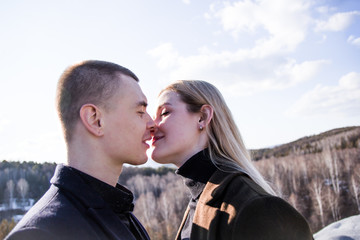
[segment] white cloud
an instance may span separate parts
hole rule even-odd
[[[355,17],[360,15],[360,11],[342,12],[335,13],[329,17],[328,14],[337,10],[333,7],[327,6],[320,6],[316,8],[318,15],[312,15],[310,9],[316,3],[306,0],[293,0],[290,5],[288,0],[260,0],[256,1],[250,0],[244,0],[231,3],[227,2],[220,6],[213,4],[210,7],[210,13],[206,13],[205,16],[208,20],[214,18],[219,20],[224,31],[229,33],[236,39],[243,37],[244,33],[255,38],[252,50],[253,55],[257,57],[264,57],[285,52],[291,52],[295,50],[299,44],[305,40],[310,28],[314,28],[316,32],[339,31],[346,29],[354,21]],[[323,16],[326,16],[327,20],[322,20]]]
[[[219,21],[224,31],[229,33],[236,38],[246,39],[251,45],[247,47],[240,46],[235,50],[214,50],[210,47],[204,46],[199,48],[197,53],[189,56],[183,56],[169,43],[163,44],[147,52],[158,60],[157,66],[167,74],[162,81],[172,81],[178,79],[202,79],[216,83],[222,90],[235,95],[250,95],[257,92],[289,88],[306,81],[315,76],[323,65],[330,62],[322,59],[309,61],[305,60],[300,62],[295,59],[287,59],[305,39],[310,30],[316,25],[321,26],[320,22],[313,18],[311,9],[313,2],[306,0],[293,0],[290,5],[287,0],[244,0],[235,2],[228,2],[221,4],[212,4],[208,13],[203,16],[207,19]],[[324,28],[337,29],[341,26],[347,26],[352,18],[356,14],[353,12],[336,14],[323,24]],[[326,6],[322,6],[318,8],[317,14],[327,15],[330,10],[336,11]],[[335,26],[333,19],[338,20],[344,19],[339,26]],[[322,41],[326,41],[326,36],[324,35]]]
[[[257,39],[254,51],[261,55],[272,54],[281,51],[293,51],[305,38],[308,26],[312,22],[308,10],[310,1],[302,0],[295,0],[290,3],[285,0],[267,0],[255,1],[245,0],[230,4],[226,3],[223,8],[216,11],[214,5],[211,9],[213,16],[219,19],[225,31],[231,33],[235,38],[239,37],[241,33],[247,33],[252,34],[263,33],[264,29],[266,33],[263,38]]]
[[[225,93],[235,95],[249,95],[258,92],[288,88],[312,78],[324,64],[329,62],[325,60],[306,61],[298,63],[295,59],[284,59],[283,57],[258,59],[252,57],[252,51],[240,49],[237,52],[223,51],[219,53],[210,50],[206,47],[203,47],[198,50],[198,54],[189,56],[181,56],[173,48],[171,44],[164,44],[148,52],[159,59],[158,66],[167,71],[169,76],[167,76],[165,81],[172,81],[178,79],[203,79],[217,84]]]
[[[360,12],[356,11],[353,11],[349,12],[344,12],[336,13],[331,16],[326,20],[320,20],[316,22],[316,25],[315,30],[318,31],[341,31],[345,29],[352,23],[355,18],[355,17],[360,15]]]
[[[164,43],[153,49],[149,51],[148,50],[148,54],[154,57],[158,58],[157,66],[161,69],[165,69],[170,68],[174,65],[178,57],[178,54],[173,47],[171,43]]]
[[[278,63],[271,65],[270,61],[258,61],[251,65],[260,67],[254,67],[251,72],[247,73],[240,71],[233,77],[233,82],[225,81],[218,84],[222,85],[222,89],[228,94],[235,95],[250,95],[259,92],[273,90],[280,90],[288,88],[309,80],[317,74],[319,70],[323,65],[329,62],[325,60],[306,61],[298,63],[293,59],[288,59],[287,61]],[[264,66],[269,65],[265,68],[259,66]]]
[[[360,116],[360,73],[352,72],[344,76],[340,79],[337,86],[326,86],[318,85],[312,90],[303,95],[294,105],[287,113],[293,116],[312,116],[334,114],[346,116]]]
[[[336,11],[336,8],[335,7],[327,6],[320,6],[315,9],[321,14],[326,14],[330,12]]]
[[[182,2],[188,5],[189,3],[190,5],[190,0],[182,0]]]
[[[360,37],[358,38],[357,38],[352,35],[347,39],[348,43],[349,43],[358,47],[360,47]]]
[[[329,63],[329,61],[325,60],[305,61],[301,63],[296,63],[295,59],[289,59],[287,63],[283,65],[278,67],[279,68],[275,70],[275,75],[277,79],[282,79],[289,84],[286,84],[292,86],[305,81],[312,78],[319,70],[323,65]]]

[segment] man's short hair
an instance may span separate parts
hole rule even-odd
[[[66,141],[70,141],[76,123],[80,117],[79,112],[82,106],[89,103],[106,108],[109,100],[118,90],[120,85],[120,76],[122,74],[131,77],[138,82],[139,80],[133,72],[126,68],[114,63],[95,60],[88,60],[74,65],[67,68],[61,76],[58,83],[57,92],[57,109],[65,134]]]

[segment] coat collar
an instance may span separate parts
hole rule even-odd
[[[76,197],[84,205],[88,208],[90,207],[95,208],[105,208],[105,203],[83,180],[80,176],[73,171],[70,167],[60,164],[55,169],[54,175],[50,181],[50,183],[61,189],[63,189],[68,192],[72,195]]]
[[[199,199],[198,205],[195,211],[194,218],[193,222],[201,223],[205,225],[204,228],[209,228],[212,219],[207,216],[211,215],[215,216],[217,211],[221,208],[223,193],[226,189],[225,189],[232,180],[237,176],[242,175],[248,177],[248,175],[243,172],[232,173],[226,172],[220,170],[216,170],[207,183]],[[189,213],[189,207],[187,207],[180,226],[177,233],[176,240],[180,240],[180,235],[182,228],[183,228]],[[209,206],[206,214],[202,213],[199,213],[200,206],[205,206],[205,205]]]
[[[84,182],[81,177],[72,171],[71,168],[61,164],[56,167],[54,175],[50,182],[58,188],[63,189],[81,202],[81,204],[89,214],[112,239],[125,240],[136,240],[132,234],[126,226],[120,221],[118,217],[110,208],[101,197],[100,197],[86,184]]]

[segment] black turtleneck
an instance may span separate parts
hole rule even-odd
[[[184,177],[195,181],[198,182],[206,184],[212,175],[216,170],[217,169],[213,163],[211,162],[210,157],[208,153],[208,149],[207,148],[199,152],[194,155],[183,164],[176,172],[178,174]]]
[[[193,156],[184,163],[176,172],[176,173],[184,178],[185,185],[189,188],[191,194],[191,198],[189,204],[190,211],[183,228],[181,232],[181,239],[186,240],[190,239],[192,224],[195,211],[197,203],[202,192],[206,184],[210,178],[217,169],[210,159],[208,152],[208,149],[204,149]]]

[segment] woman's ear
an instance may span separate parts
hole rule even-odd
[[[92,104],[86,104],[81,107],[80,111],[80,115],[81,121],[87,130],[92,134],[96,136],[101,136],[104,134],[103,127],[103,121],[100,109],[96,106]]]
[[[213,110],[212,106],[206,104],[201,107],[200,112],[201,113],[199,121],[200,126],[200,130],[208,125],[212,119],[213,115]]]

